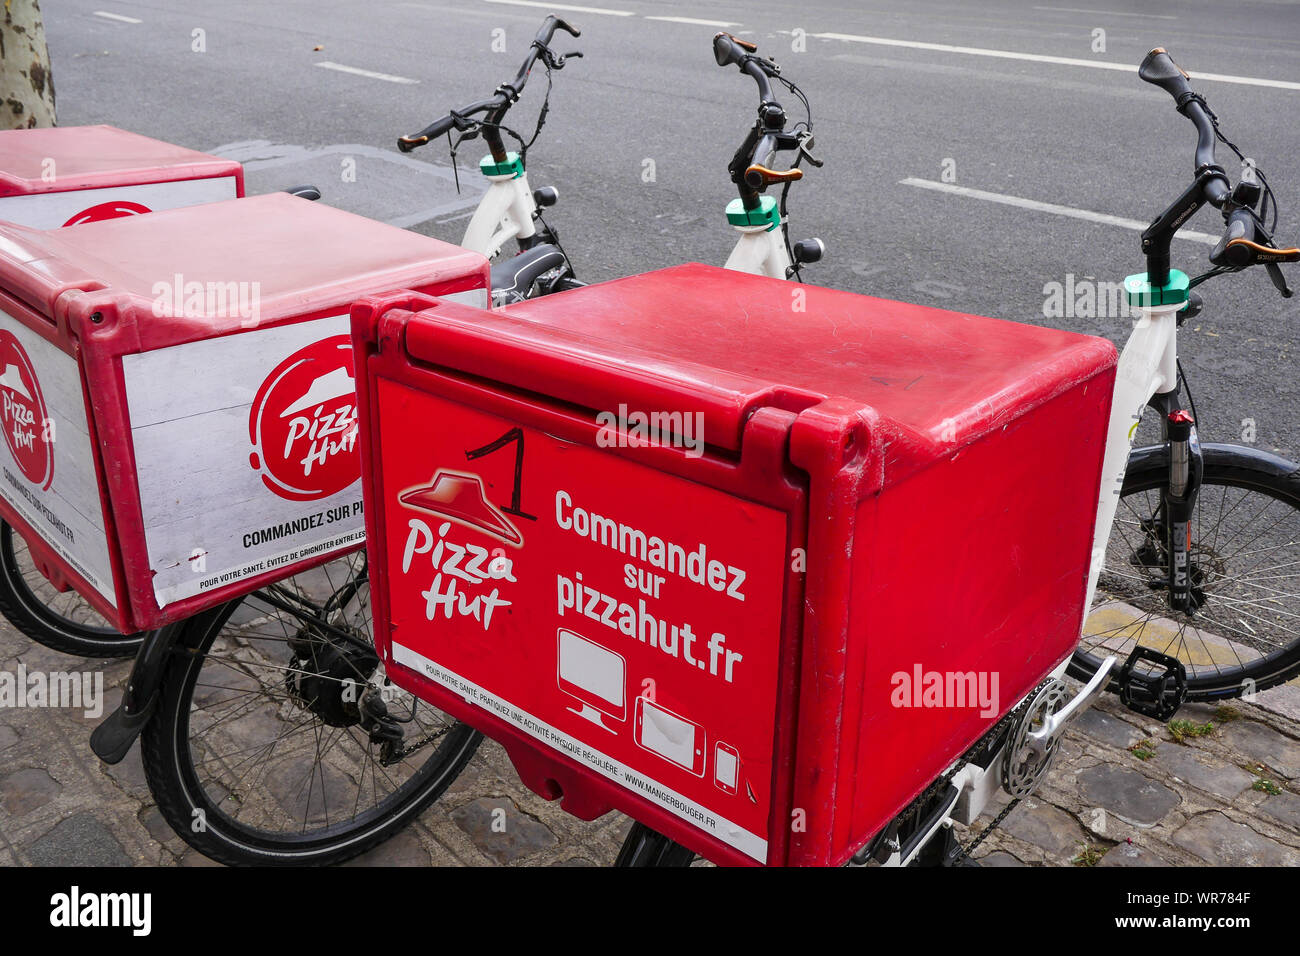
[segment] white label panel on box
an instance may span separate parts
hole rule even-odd
[[[355,543],[364,539],[355,389],[348,316],[339,316],[250,331],[123,357],[123,367],[149,563],[159,607]]]
[[[4,450],[0,452],[0,494],[65,562],[111,603],[116,604],[102,505],[79,368],[72,357],[6,313],[0,312],[0,427],[4,434]]]
[[[0,197],[0,220],[41,229],[50,229],[125,216],[226,200],[236,198],[236,180],[233,175],[171,182],[139,184],[89,189]]]

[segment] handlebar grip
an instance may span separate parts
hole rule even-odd
[[[536,35],[534,43],[543,46],[548,46],[557,29],[561,29],[568,33],[575,38],[581,35],[580,31],[564,20],[553,15],[548,15]]]
[[[758,48],[754,44],[744,41],[724,32],[718,32],[713,39],[713,44],[715,60],[719,66],[739,65],[747,54],[755,52]]]
[[[1192,92],[1188,76],[1173,60],[1167,51],[1162,48],[1155,48],[1148,53],[1139,67],[1138,75],[1144,81],[1160,87],[1170,94],[1181,108],[1183,99]]]
[[[449,132],[455,125],[455,120],[452,116],[448,115],[415,134],[399,137],[397,143],[399,150],[405,153],[425,144]]]
[[[1251,249],[1246,245],[1235,242],[1237,240],[1246,240],[1253,243],[1256,239],[1256,221],[1253,213],[1249,208],[1240,207],[1233,210],[1228,217],[1224,234],[1209,256],[1210,262],[1216,265],[1245,266],[1250,264],[1253,257]]]

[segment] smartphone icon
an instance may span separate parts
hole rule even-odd
[[[638,745],[701,778],[705,772],[707,738],[703,727],[643,697],[637,697],[633,738]]]
[[[737,750],[729,744],[720,741],[715,744],[714,767],[714,781],[716,786],[727,794],[736,794],[738,787],[740,758]]]

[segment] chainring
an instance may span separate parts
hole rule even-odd
[[[1040,688],[1022,712],[1010,735],[1002,770],[1002,786],[1017,801],[1033,792],[1050,767],[1057,752],[1060,738],[1052,739],[1040,755],[1029,745],[1029,735],[1042,727],[1046,720],[1065,704],[1068,691],[1067,685],[1059,679],[1053,679]]]

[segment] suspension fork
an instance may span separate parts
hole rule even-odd
[[[1167,578],[1171,606],[1178,611],[1191,614],[1196,608],[1192,585],[1190,562],[1192,518],[1204,471],[1203,456],[1192,414],[1181,408],[1176,391],[1155,395],[1150,404],[1161,412],[1163,437],[1168,449],[1168,477],[1162,496],[1162,526],[1168,555]]]

